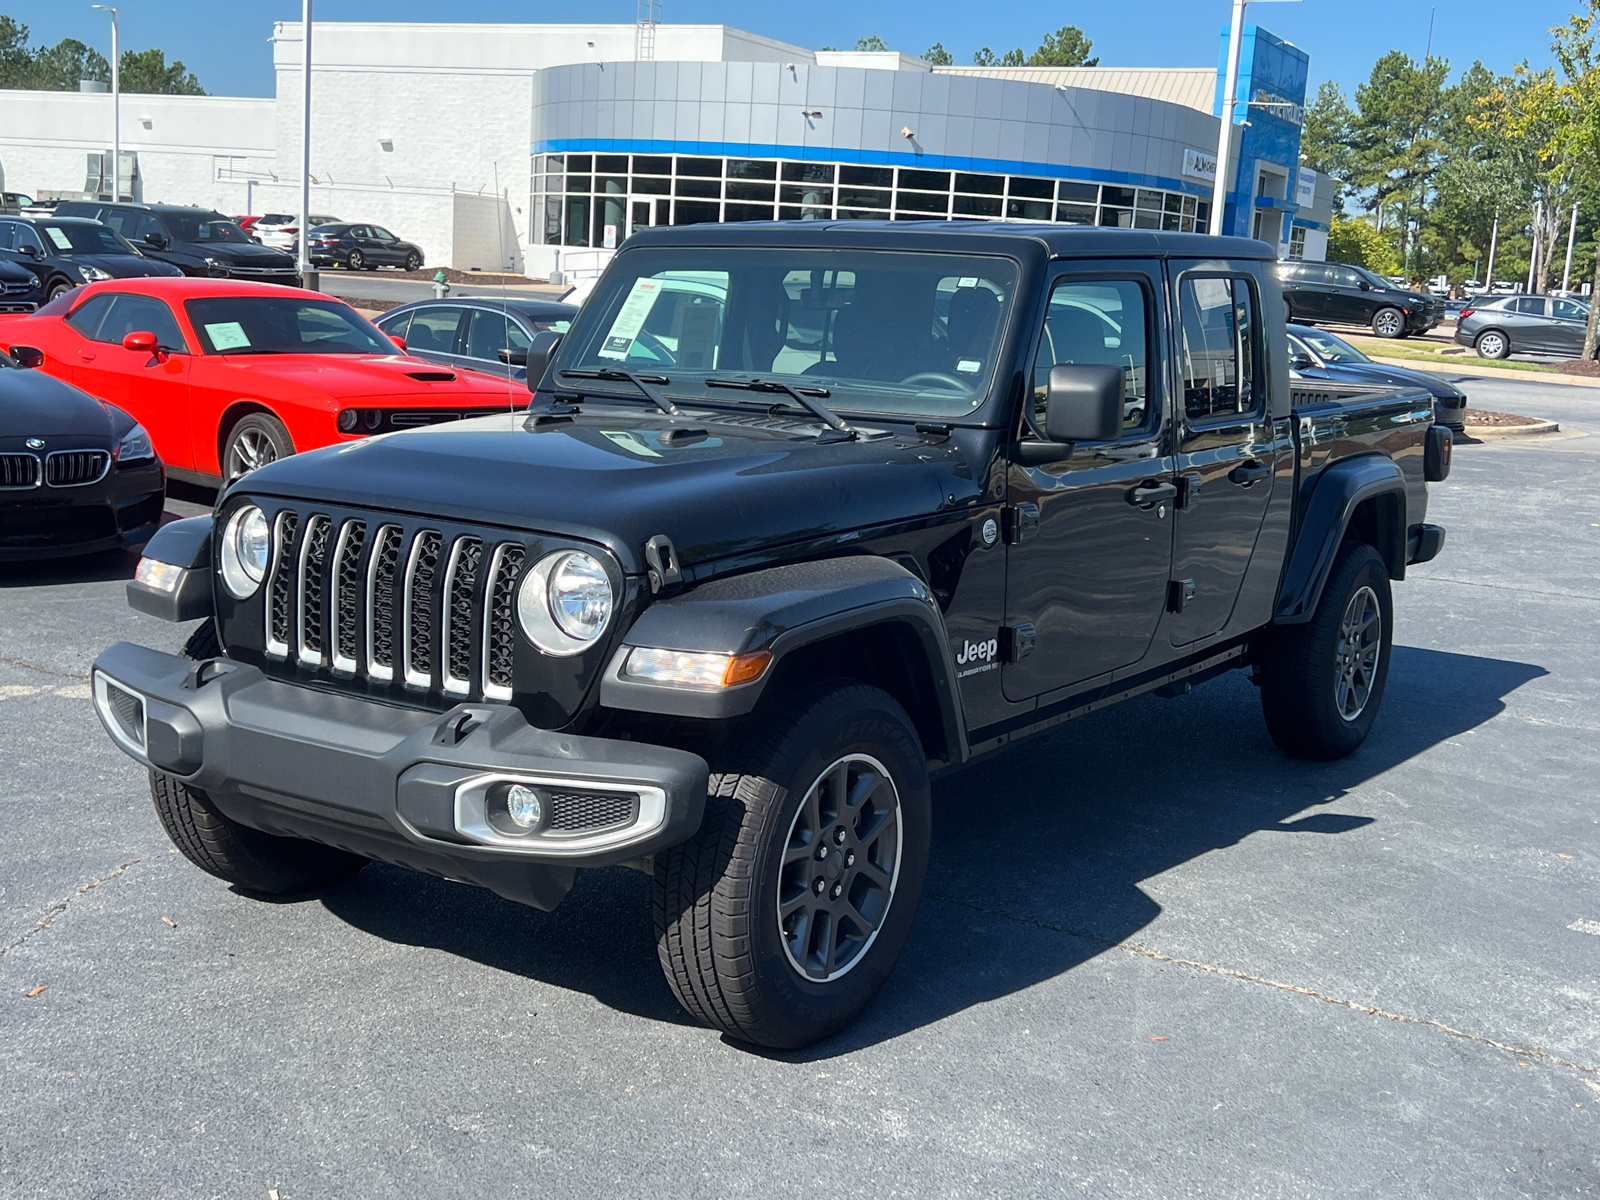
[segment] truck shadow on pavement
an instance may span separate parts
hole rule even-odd
[[[1305,763],[1286,758],[1265,734],[1257,692],[1241,672],[1213,682],[1179,701],[1144,699],[1076,721],[1048,738],[970,766],[936,784],[934,842],[927,886],[909,944],[883,992],[856,1025],[808,1051],[775,1056],[788,1061],[817,1061],[901,1036],[965,1009],[1001,998],[1073,969],[1134,935],[1162,911],[1139,884],[1147,879],[1264,830],[1294,836],[1341,836],[1375,824],[1374,816],[1305,811],[1340,799],[1365,782],[1504,711],[1504,697],[1547,671],[1527,663],[1396,646],[1383,712],[1365,747],[1340,763]],[[394,942],[437,949],[512,973],[592,995],[609,1007],[658,1021],[688,1025],[657,969],[649,909],[650,880],[626,868],[588,873],[557,912],[542,914],[480,891],[377,865],[318,898],[332,913],[356,927]]]

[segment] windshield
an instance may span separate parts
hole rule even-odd
[[[976,410],[988,391],[1017,282],[1018,266],[1005,258],[861,250],[682,248],[638,250],[618,256],[587,303],[558,356],[557,371],[623,369],[669,376],[668,394],[735,399],[732,393],[708,390],[707,380],[776,380],[824,397],[831,410],[955,417]]]
[[[1318,329],[1300,332],[1296,335],[1327,363],[1339,364],[1344,363],[1365,363],[1371,360],[1351,344],[1334,335]]]
[[[397,354],[395,344],[344,303],[296,298],[247,296],[186,300],[185,307],[207,354]]]
[[[75,253],[125,255],[138,255],[139,251],[113,230],[97,223],[56,222],[38,224],[34,227],[52,254],[69,256]]]
[[[250,240],[234,222],[218,213],[183,213],[166,212],[159,214],[176,241],[195,243],[240,243],[249,244]]]

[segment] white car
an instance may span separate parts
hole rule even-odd
[[[299,215],[283,214],[265,214],[252,226],[250,233],[258,243],[288,252],[297,248],[299,229]],[[337,217],[312,214],[309,219],[312,228],[325,224],[339,223]]]

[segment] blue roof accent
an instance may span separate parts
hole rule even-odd
[[[552,139],[532,143],[530,153],[618,153],[695,155],[744,158],[777,158],[806,161],[894,166],[1021,175],[1177,191],[1209,199],[1212,188],[1205,183],[1135,173],[1046,163],[900,152],[864,151],[834,148],[737,143],[686,142],[646,139],[582,139]]]

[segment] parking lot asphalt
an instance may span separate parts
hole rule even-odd
[[[1147,699],[1101,713],[939,783],[931,878],[906,955],[863,1022],[807,1053],[756,1055],[686,1021],[656,970],[645,877],[622,869],[586,874],[558,912],[542,915],[475,889],[376,864],[326,893],[270,903],[242,896],[170,850],[137,768],[109,744],[89,708],[86,672],[96,652],[118,638],[175,650],[187,631],[130,612],[121,597],[134,560],[121,556],[19,569],[0,576],[0,709],[9,757],[0,800],[0,1195],[10,1197],[674,1196],[1553,1196],[1600,1191],[1600,646],[1600,397],[1586,390],[1469,379],[1474,405],[1554,417],[1596,436],[1460,446],[1451,480],[1434,488],[1430,517],[1450,531],[1443,555],[1396,585],[1397,635],[1387,697],[1371,740],[1343,763],[1287,761],[1266,737],[1254,688],[1237,672],[1177,700]]]

